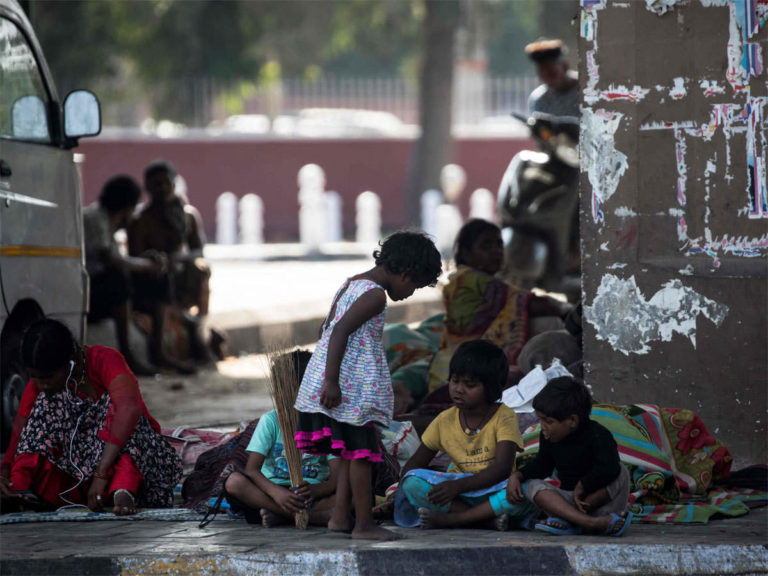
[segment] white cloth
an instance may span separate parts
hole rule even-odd
[[[568,370],[560,363],[559,359],[555,358],[549,368],[545,370],[539,365],[529,372],[517,385],[505,390],[502,395],[502,402],[518,413],[530,413],[534,412],[532,404],[533,399],[546,385],[549,380],[564,376],[572,376]]]

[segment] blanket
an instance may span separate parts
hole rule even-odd
[[[646,404],[617,406],[605,404],[593,405],[591,418],[609,429],[617,442],[620,459],[629,471],[632,484],[630,498],[635,523],[704,523],[717,514],[728,516],[739,516],[748,513],[749,507],[768,504],[768,493],[751,489],[726,487],[733,459],[726,447],[712,436],[699,416],[690,410],[662,407]],[[523,436],[525,449],[518,457],[518,468],[538,451],[540,425],[536,424],[526,430]]]

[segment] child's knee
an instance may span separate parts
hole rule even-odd
[[[523,483],[523,490],[526,500],[537,505],[537,496],[543,492],[552,491],[557,491],[555,487],[543,480],[533,479],[534,480],[529,480]]]
[[[227,478],[224,484],[224,490],[229,494],[235,496],[242,494],[246,486],[250,481],[243,475],[238,472],[232,472]]]

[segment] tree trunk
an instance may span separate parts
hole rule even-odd
[[[452,141],[451,137],[455,35],[458,26],[460,13],[458,0],[427,0],[425,18],[422,31],[422,56],[419,98],[421,135],[412,148],[405,197],[406,221],[412,225],[420,223],[420,197],[423,192],[431,188],[439,189],[439,179],[441,168],[452,160]]]

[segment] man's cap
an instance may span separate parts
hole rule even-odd
[[[540,39],[525,46],[525,52],[531,60],[537,63],[549,61],[554,61],[558,60],[564,55],[565,49],[562,41],[558,39]]]

